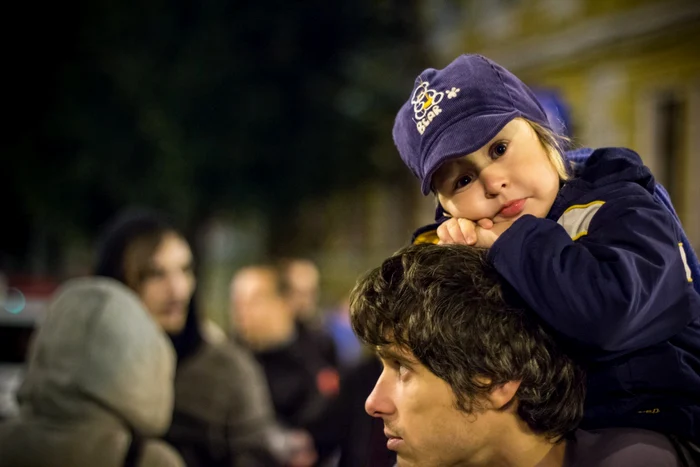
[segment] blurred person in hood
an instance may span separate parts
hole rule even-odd
[[[0,425],[0,467],[144,466],[184,466],[183,461],[174,449],[157,438],[163,435],[170,425],[173,403],[174,351],[168,339],[145,311],[141,302],[133,292],[118,282],[107,278],[89,278],[71,281],[58,291],[47,315],[31,347],[28,371],[19,393],[20,413],[17,418]]]

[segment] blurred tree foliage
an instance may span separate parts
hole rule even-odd
[[[191,227],[214,212],[227,209],[260,208],[279,227],[294,218],[303,200],[322,196],[375,176],[388,176],[398,169],[398,157],[392,152],[377,159],[377,147],[390,148],[393,117],[407,93],[407,87],[423,63],[418,0],[310,0],[306,1],[260,0],[254,2],[134,0],[83,2],[48,5],[38,12],[30,5],[8,17],[15,26],[4,32],[11,64],[8,108],[14,118],[2,147],[4,180],[0,195],[13,201],[6,216],[14,227],[1,229],[3,250],[26,251],[37,230],[57,244],[71,237],[90,239],[105,220],[126,204],[152,205],[166,210]],[[271,237],[274,242],[285,241],[281,232]]]

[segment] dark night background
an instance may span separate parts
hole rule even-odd
[[[393,87],[397,81],[408,82],[424,63],[416,1],[309,1],[204,2],[156,1],[105,1],[13,5],[3,14],[5,136],[2,140],[2,179],[0,197],[5,201],[0,239],[3,268],[20,271],[38,249],[47,259],[44,269],[49,273],[60,267],[61,244],[69,239],[91,239],[104,221],[123,205],[140,204],[163,208],[188,228],[225,209],[256,209],[280,226],[292,223],[303,200],[318,198],[371,177],[385,177],[404,172],[397,157],[384,161],[371,160],[371,148],[388,143],[394,113],[405,97],[405,86]],[[273,250],[284,251],[293,238],[274,228],[268,240]]]

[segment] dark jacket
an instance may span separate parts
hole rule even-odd
[[[320,355],[313,346],[313,341],[306,341],[296,335],[294,339],[284,345],[255,353],[256,358],[264,370],[277,416],[287,426],[307,429],[324,416],[329,401],[336,397],[339,389],[339,376],[337,370]]]
[[[697,260],[673,211],[660,199],[654,178],[635,152],[621,148],[604,148],[580,158],[574,177],[562,187],[547,217],[542,219],[527,215],[517,220],[493,245],[488,257],[499,272],[536,313],[558,335],[588,372],[588,389],[582,428],[599,428],[628,426],[659,431],[694,440],[700,439],[700,298],[693,286],[700,278],[693,276],[691,270],[697,270]],[[413,241],[432,241],[437,223],[418,230]],[[442,216],[439,206],[435,218]]]
[[[628,426],[661,431],[692,439],[700,438],[700,297],[694,289],[682,244],[680,229],[668,211],[653,198],[654,179],[637,154],[627,149],[609,148],[595,151],[582,166],[574,178],[562,187],[546,219],[523,216],[496,241],[488,256],[499,272],[538,315],[557,333],[565,338],[588,371],[588,393],[583,427],[594,428]]]
[[[382,365],[378,358],[372,355],[363,359],[359,363],[343,372],[341,379],[341,388],[339,396],[333,402],[327,418],[333,422],[324,426],[322,430],[316,430],[323,433],[323,444],[333,446],[339,450],[340,456],[338,467],[392,467],[396,461],[396,454],[387,448],[387,439],[384,433],[384,424],[382,419],[368,415],[365,410],[365,401],[372,391],[382,372]]]
[[[339,422],[328,413],[332,403],[337,397],[340,386],[340,379],[338,371],[332,361],[335,357],[334,347],[332,341],[312,327],[297,325],[297,331],[289,341],[275,347],[255,352],[255,356],[264,371],[278,420],[285,426],[306,431],[312,436],[321,466],[332,454],[337,446],[329,442],[328,432]]]
[[[179,450],[188,467],[215,467],[219,466],[264,467],[279,465],[283,452],[284,436],[274,421],[274,417],[265,380],[257,364],[246,350],[226,342],[215,345],[202,341],[195,351],[178,365],[175,377],[175,403],[172,424],[164,439]],[[279,453],[274,447],[279,446]]]
[[[320,364],[325,367],[339,368],[339,360],[335,343],[332,337],[328,334],[324,328],[316,325],[298,321],[296,324],[296,330],[299,340],[303,342],[305,346],[305,352],[312,354],[311,358],[316,359],[320,359]]]

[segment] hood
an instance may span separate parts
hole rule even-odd
[[[170,220],[162,214],[153,210],[142,208],[130,208],[119,214],[104,228],[98,244],[94,271],[94,275],[112,278],[125,284],[125,279],[123,267],[123,258],[127,247],[134,238],[148,233],[160,231],[179,231]],[[197,313],[195,309],[196,300],[194,296],[189,305],[189,311],[185,327],[180,334],[169,336],[177,354],[178,363],[193,354],[202,342],[201,331]]]
[[[137,296],[128,288],[115,280],[104,278],[86,278],[69,282],[58,291],[50,306],[46,319],[40,328],[32,345],[26,377],[18,396],[22,412],[63,422],[100,416],[107,412],[123,420],[135,431],[148,436],[159,436],[169,428],[172,412],[175,356],[169,341],[144,308]]]
[[[589,183],[593,186],[598,187],[621,182],[629,182],[636,183],[645,188],[650,194],[654,193],[656,183],[650,171],[644,164],[640,156],[635,152],[626,148],[603,148],[595,150],[585,148],[567,153],[566,157],[574,166],[574,177]]]
[[[118,215],[105,227],[100,236],[96,254],[96,261],[93,273],[98,276],[110,277],[125,284],[125,276],[123,268],[123,258],[127,247],[134,238],[153,231],[175,230],[169,221],[159,213],[151,210],[140,208],[133,208],[124,211]]]

